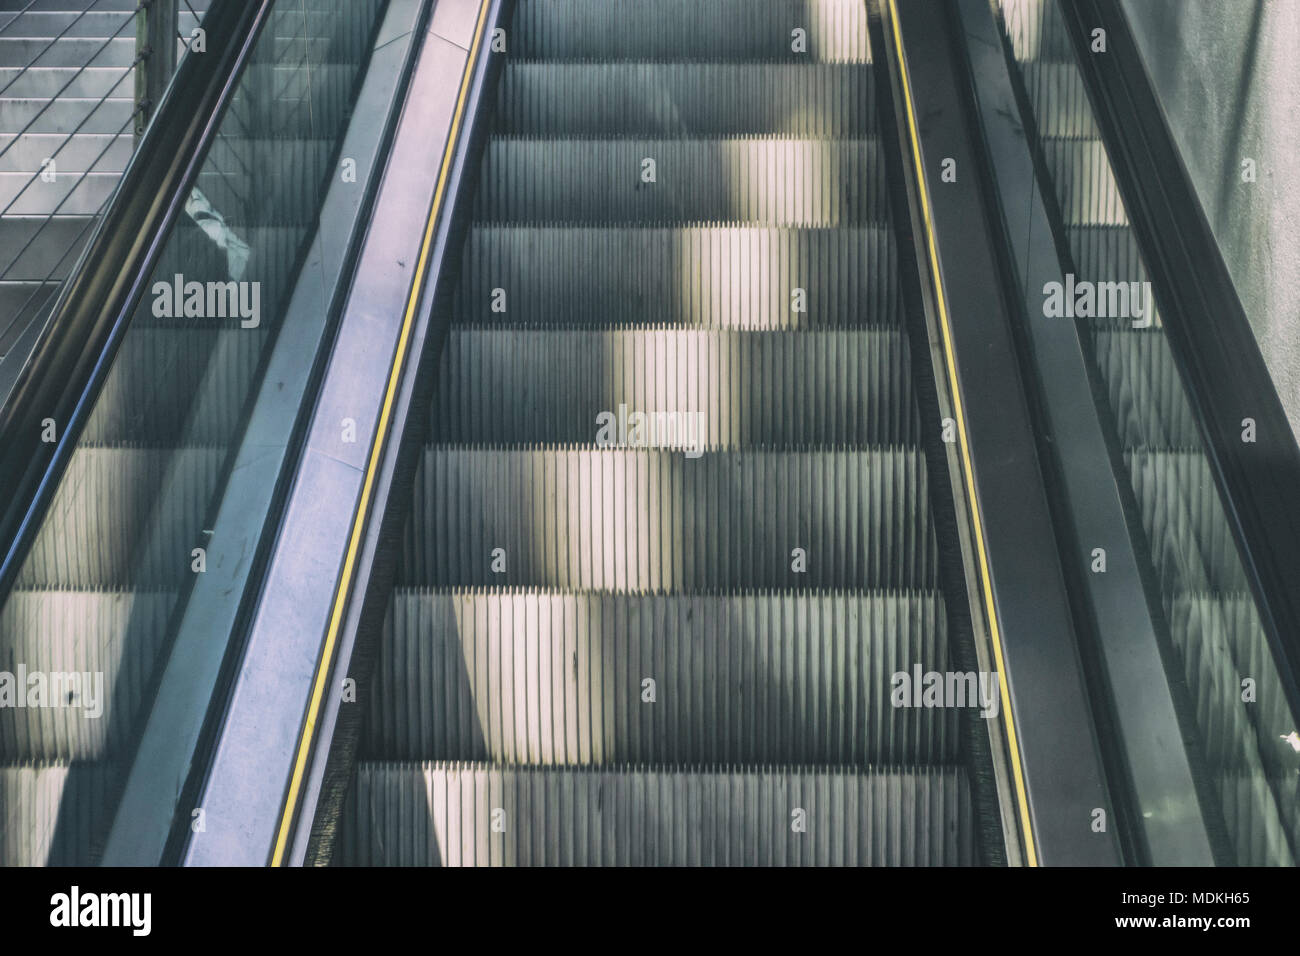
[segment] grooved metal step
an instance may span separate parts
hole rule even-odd
[[[512,56],[528,59],[585,60],[649,59],[682,60],[772,60],[869,63],[871,57],[866,6],[849,0],[709,0],[651,0],[635,4],[611,4],[602,0],[554,0],[550,2],[521,4],[512,29]],[[807,53],[794,52],[792,31],[797,28],[806,31]]]
[[[1073,65],[1074,53],[1059,9],[1055,3],[1042,0],[998,0],[998,5],[1002,12],[1017,60],[1058,62]]]
[[[1066,224],[1078,226],[1128,226],[1127,214],[1102,143],[1094,139],[1067,139],[1044,137],[1042,145],[1049,171],[1059,188],[1059,198]]]
[[[943,603],[936,593],[777,592],[737,595],[657,595],[493,589],[469,591],[400,590],[395,594],[380,653],[382,668],[373,691],[363,753],[367,758],[491,760],[503,764],[550,765],[640,763],[713,764],[772,762],[796,764],[949,763],[957,758],[957,712],[949,708],[892,708],[893,674],[950,669]]]
[[[1132,299],[1135,283],[1139,286],[1143,315],[1139,318],[1134,314],[1127,318],[1093,319],[1094,326],[1110,324],[1120,328],[1136,328],[1140,326],[1164,327],[1154,292],[1141,284],[1150,281],[1132,230],[1126,226],[1091,225],[1087,226],[1067,226],[1067,234],[1072,251],[1077,280],[1085,280],[1096,284],[1107,283],[1127,284],[1131,310],[1137,306]],[[1111,286],[1098,287],[1095,307],[1100,308],[1103,295],[1107,312],[1113,308]],[[1113,300],[1122,307],[1123,298]]]
[[[579,444],[592,441],[606,415],[617,417],[620,409],[670,409],[695,418],[703,447],[730,450],[764,445],[914,445],[920,442],[920,423],[911,402],[910,365],[901,329],[810,330],[790,333],[650,327],[593,329],[453,326],[444,349],[432,431],[439,442],[454,444],[476,440],[498,444]],[[569,384],[561,390],[550,387],[555,379]]]
[[[1120,440],[1126,450],[1166,450],[1199,448],[1201,439],[1163,331],[1154,327],[1146,330],[1110,329],[1100,326],[1094,328],[1093,336],[1098,368],[1107,387],[1110,407],[1115,416]]]
[[[254,138],[221,138],[215,142],[196,184],[211,204],[232,224],[239,224],[242,218],[249,217],[265,225],[311,221],[311,184],[317,180],[312,176],[303,176],[303,170],[323,173],[333,159],[330,145],[318,138],[289,137],[282,139]],[[269,207],[262,203],[257,210],[248,210],[248,178],[254,174],[267,184],[273,198]]]
[[[1168,602],[1169,614],[1199,726],[1203,728],[1206,763],[1223,801],[1224,816],[1242,865],[1252,861],[1269,865],[1296,865],[1287,843],[1300,833],[1300,810],[1295,799],[1294,753],[1286,742],[1268,729],[1292,724],[1251,595],[1246,592],[1177,592]],[[1255,683],[1252,701],[1243,700],[1243,678],[1247,676]]]
[[[636,225],[478,224],[470,228],[451,314],[460,323],[594,327],[614,325],[666,325],[718,329],[773,329],[840,328],[901,324],[902,309],[893,242],[884,224],[830,228],[802,228],[717,223],[663,227]]]
[[[28,674],[42,673],[41,691],[50,702],[77,706],[10,706],[0,709],[0,747],[11,760],[87,760],[100,758],[123,747],[138,712],[153,663],[165,641],[167,620],[176,600],[176,592],[136,590],[41,590],[16,592],[0,612],[0,643],[14,659],[0,663],[0,668],[13,673],[20,664]],[[24,683],[17,689],[25,704],[31,689]],[[78,675],[55,686],[54,675]]]
[[[536,449],[431,446],[425,452],[406,535],[399,584],[423,586],[523,586],[641,591],[749,588],[930,588],[936,584],[937,551],[927,516],[926,466],[918,450],[708,451],[697,459],[666,450],[541,447]],[[495,549],[504,550],[505,572],[492,571]],[[796,548],[806,555],[806,570],[798,570]]]
[[[187,217],[178,228],[178,235],[164,252],[152,276],[148,295],[137,309],[136,322],[143,326],[170,327],[179,324],[187,328],[228,328],[238,325],[239,319],[217,315],[197,317],[154,317],[154,304],[163,295],[156,285],[161,282],[175,285],[175,275],[181,275],[185,282],[227,282],[233,279],[228,254]],[[309,223],[286,217],[277,225],[245,225],[249,219],[267,221],[255,212],[234,211],[225,219],[232,232],[250,247],[242,281],[257,282],[262,321],[269,328],[278,319],[275,305],[289,290],[292,280],[293,254],[310,228]],[[225,207],[227,212],[245,207],[242,203],[237,207]],[[176,298],[174,290],[171,297],[174,308]],[[223,210],[214,203],[214,210]]]
[[[82,446],[71,456],[66,477],[56,493],[48,516],[18,577],[19,589],[113,589],[178,587],[190,573],[191,549],[204,543],[199,529],[216,484],[226,449],[209,447],[159,448]]]
[[[287,64],[280,62],[252,64],[248,67],[249,83],[268,92],[253,103],[242,91],[234,97],[231,107],[232,112],[270,111],[269,125],[278,135],[277,141],[284,147],[294,140],[307,140],[318,137],[322,129],[350,118],[353,76],[345,65],[332,62],[306,61],[303,51],[294,51],[289,57]],[[303,69],[308,62],[312,64],[309,71]]]
[[[1125,454],[1155,564],[1164,587],[1169,590],[1216,590],[1245,591],[1248,586],[1206,459],[1199,451],[1155,451],[1138,450]]]
[[[243,329],[234,320],[221,329],[188,323],[181,319],[168,325],[156,324],[148,337],[130,337],[124,342],[84,431],[84,441],[105,446],[151,443],[156,447],[168,447],[185,440],[217,446],[231,443],[242,418],[246,396],[251,392],[259,358],[271,333],[269,328]],[[158,393],[174,396],[171,402],[157,402]]]
[[[1040,106],[1035,120],[1039,134],[1046,137],[1081,140],[1099,140],[1100,134],[1082,77],[1072,62],[1058,62],[1034,60],[1022,63],[1021,68],[1024,83],[1032,101]]]
[[[596,771],[579,768],[498,767],[480,764],[362,763],[340,850],[341,863],[357,865],[626,865],[631,866],[738,865],[962,865],[974,862],[973,817],[963,770],[930,768],[845,770],[815,767],[618,767]]]
[[[101,761],[72,763],[44,761],[0,766],[0,804],[4,825],[0,827],[0,866],[75,866],[86,857],[85,847],[94,845],[110,822],[111,806],[108,798],[120,777],[120,764]]]
[[[696,140],[608,139],[583,140],[495,138],[488,143],[472,215],[485,221],[580,222],[616,221],[650,223],[707,221],[762,222],[777,225],[830,226],[871,223],[881,216],[885,185],[884,165],[878,140],[787,139],[754,136]],[[655,182],[647,182],[652,159]]]
[[[713,136],[754,133],[798,137],[863,137],[878,131],[872,73],[850,64],[709,63],[613,62],[606,63],[510,62],[504,70],[495,127],[501,135],[532,136],[693,135],[706,131]]]

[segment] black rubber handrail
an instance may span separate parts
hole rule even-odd
[[[184,205],[262,27],[275,0],[215,0],[204,21],[208,52],[185,57],[73,273],[62,288],[44,328],[0,415],[0,596],[7,594],[58,484],[169,233]],[[55,441],[42,440],[46,421],[53,421]]]
[[[1300,714],[1300,563],[1300,506],[1294,497],[1300,486],[1300,451],[1254,333],[1166,119],[1119,0],[1060,0],[1063,15],[1128,215],[1160,303],[1166,337],[1188,392],[1188,397],[1266,635],[1278,661],[1281,680],[1293,714]],[[1104,55],[1090,53],[1093,29],[1105,29],[1109,51]],[[1257,442],[1242,441],[1243,419],[1255,421]]]

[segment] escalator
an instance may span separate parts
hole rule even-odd
[[[0,865],[1293,865],[1300,836],[1296,686],[1286,604],[1223,437],[1207,421],[1216,356],[1187,338],[1188,301],[1172,291],[1167,243],[1084,50],[1099,0],[513,0],[213,0],[203,20],[212,52],[183,62],[0,415]],[[1140,293],[1139,315],[1055,316],[1041,302],[1044,277]],[[44,680],[36,704],[11,706],[4,692]]]
[[[314,234],[320,182],[329,176],[378,4],[370,1],[331,13],[331,4],[284,5],[271,13],[186,202],[154,266],[149,295],[140,302],[66,464],[66,469],[7,593],[0,615],[0,668],[16,677],[23,705],[0,708],[0,865],[98,863],[157,683],[209,543],[212,507],[226,479],[305,243]],[[201,315],[171,306],[186,299],[171,290],[178,283],[238,283],[257,290],[258,314],[244,310]],[[61,437],[67,422],[50,419],[51,432]]]
[[[953,651],[930,506],[879,133],[866,8],[845,3],[647,4],[618,10],[587,0],[518,5],[448,316],[449,327],[363,724],[350,796],[339,822],[334,862],[351,865],[973,864],[981,859],[967,750],[956,710],[891,709],[890,674],[952,670]],[[792,52],[792,29],[806,30],[807,52]]]
[[[1180,681],[1185,681],[1196,742],[1217,798],[1209,813],[1219,816],[1230,845],[1228,862],[1238,865],[1294,865],[1300,830],[1294,750],[1285,743],[1295,723],[1212,472],[1212,467],[1151,287],[1151,279],[1117,182],[1059,4],[1040,0],[1002,0],[1008,47],[1017,65],[1028,109],[1038,132],[1045,188],[1058,203],[1057,230],[1069,251],[1078,283],[1123,283],[1146,291],[1149,313],[1136,317],[1095,317],[1087,320],[1104,421],[1121,453],[1147,578],[1155,583]],[[1259,693],[1242,693],[1246,677]]]

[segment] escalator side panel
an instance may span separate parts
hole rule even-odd
[[[189,822],[181,808],[197,784],[189,771],[202,765],[201,750],[211,730],[204,724],[221,703],[212,704],[214,691],[224,686],[242,647],[221,637],[238,632],[262,567],[257,556],[274,526],[278,497],[274,493],[292,458],[303,403],[310,400],[315,372],[330,339],[331,320],[353,237],[364,227],[364,213],[378,180],[384,142],[372,119],[392,113],[409,45],[391,42],[391,35],[409,32],[420,11],[417,0],[388,3],[383,20],[374,24],[375,54],[366,60],[364,78],[357,77],[357,63],[315,66],[313,82],[280,68],[278,87],[287,95],[309,98],[324,128],[339,131],[332,148],[358,164],[355,183],[333,175],[316,214],[316,223],[263,372],[257,379],[259,350],[248,356],[216,354],[208,380],[198,391],[215,393],[185,427],[232,440],[236,433],[227,393],[254,394],[228,479],[212,518],[206,543],[207,569],[195,582],[175,631],[175,637],[151,710],[103,857],[107,865],[152,865],[174,853],[177,827]],[[141,431],[156,418],[167,424],[166,411],[143,404],[151,421],[118,413],[118,403],[102,404],[91,422],[102,421],[104,429],[126,425]],[[260,329],[219,330],[217,344],[247,351]],[[366,119],[347,123],[348,92],[357,86],[353,114]],[[157,330],[173,336],[195,336],[196,330],[182,326]],[[139,349],[141,366],[152,356],[149,340]],[[182,362],[176,376],[182,377],[190,364]],[[333,156],[324,156],[324,166],[333,167]],[[283,142],[292,161],[292,141]]]
[[[966,37],[974,114],[987,151],[987,172],[998,202],[1011,278],[1007,285],[1021,293],[1017,305],[1025,339],[1025,375],[1041,395],[1046,467],[1055,469],[1060,533],[1072,550],[1063,560],[1073,591],[1084,599],[1096,637],[1086,628],[1081,638],[1100,658],[1093,699],[1108,702],[1117,719],[1112,739],[1117,775],[1133,789],[1133,822],[1138,859],[1154,865],[1211,865],[1216,852],[1206,820],[1214,818],[1214,804],[1184,745],[1185,723],[1177,701],[1182,681],[1170,682],[1165,665],[1158,596],[1147,592],[1122,490],[1115,477],[1116,447],[1108,442],[1096,406],[1087,399],[1094,391],[1088,365],[1088,330],[1064,318],[1045,315],[1042,290],[1054,282],[1064,285],[1070,266],[1060,264],[1050,224],[992,10],[978,1],[960,0],[956,9]],[[1085,127],[1072,102],[1059,120],[1071,129]],[[1105,574],[1094,573],[1096,547],[1105,554]],[[1110,219],[1122,219],[1122,208],[1106,210]],[[1087,198],[1109,195],[1104,187]]]
[[[993,639],[999,649],[1002,677],[1011,703],[1008,732],[1030,863],[1114,865],[1122,860],[1114,829],[1093,830],[1100,809],[1109,820],[1114,814],[1075,635],[1075,624],[1048,503],[996,262],[986,240],[991,230],[976,174],[977,166],[951,57],[950,23],[942,1],[887,4],[902,46],[899,97],[911,140],[909,155],[921,179],[919,243],[928,245],[921,257],[932,266],[952,394],[961,402],[956,417],[966,463],[967,490],[972,499]],[[955,162],[956,181],[942,179],[944,160]]]
[[[419,117],[419,122],[400,122],[345,305],[249,631],[239,677],[220,726],[200,800],[209,821],[206,831],[192,835],[183,855],[186,865],[260,865],[285,861],[299,800],[309,777],[307,761],[338,645],[336,640],[357,559],[358,533],[366,528],[377,465],[387,447],[389,430],[405,427],[393,419],[393,389],[402,382],[409,349],[421,349],[428,324],[418,322],[418,296],[426,269],[434,276],[440,267],[434,223],[441,229],[446,170],[463,144],[458,137],[476,54],[439,34],[461,36],[444,12],[417,41],[420,52],[402,109],[404,118]],[[469,7],[481,34],[490,6]]]
[[[1295,753],[1286,743],[1297,722],[1295,683],[1287,652],[1260,596],[1290,600],[1294,587],[1263,587],[1263,577],[1293,564],[1280,557],[1296,541],[1266,541],[1295,517],[1289,504],[1271,506],[1264,535],[1248,530],[1251,510],[1276,497],[1269,486],[1290,466],[1295,446],[1280,412],[1265,414],[1277,399],[1263,366],[1242,374],[1259,355],[1253,339],[1240,349],[1229,341],[1238,334],[1251,335],[1216,249],[1203,247],[1190,273],[1177,265],[1192,244],[1212,242],[1193,194],[1170,206],[1168,197],[1189,187],[1176,154],[1149,165],[1135,158],[1164,142],[1158,108],[1146,114],[1150,122],[1116,123],[1123,111],[1113,96],[1089,96],[1090,85],[1126,85],[1135,96],[1150,95],[1131,75],[1143,68],[1122,22],[1107,21],[1114,46],[1105,59],[1114,66],[1099,76],[1074,27],[1081,5],[1050,0],[1001,0],[1009,53],[1020,74],[1027,122],[1044,130],[1045,197],[1062,261],[1071,263],[1080,280],[1109,281],[1119,275],[1146,282],[1163,311],[1147,329],[1112,318],[1086,318],[1102,402],[1123,456],[1115,467],[1131,510],[1144,574],[1157,592],[1171,640],[1170,681],[1184,681],[1195,728],[1186,738],[1206,767],[1230,847],[1227,857],[1240,864],[1291,865],[1300,839],[1300,804],[1295,786]],[[1259,443],[1241,442],[1242,389],[1259,400],[1248,403],[1261,431]],[[1049,131],[1059,131],[1070,139],[1057,144]],[[1248,676],[1258,692],[1242,693]],[[1261,451],[1270,461],[1249,463]],[[1228,477],[1224,460],[1238,473]]]

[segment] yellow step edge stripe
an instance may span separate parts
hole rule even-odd
[[[270,865],[276,867],[283,864],[328,679],[351,587],[381,457],[386,446],[396,396],[432,249],[433,241],[464,116],[470,82],[474,73],[482,41],[490,0],[482,0],[474,37],[467,60],[415,271],[396,351],[394,356],[375,438],[373,442],[342,573],[336,589],[332,613],[309,704],[283,809]]]
[[[895,0],[888,0],[889,10],[914,164],[916,172],[929,260],[939,315],[947,371],[959,441],[967,497],[971,510],[984,603],[998,673],[1002,676],[999,686],[1020,820],[1025,846],[1027,866],[1037,866],[1038,862],[1023,773],[1022,761],[1012,711],[1004,663],[1001,638],[992,589],[980,510],[976,490],[951,335],[950,324],[938,257],[909,79],[904,61],[900,24]]]

